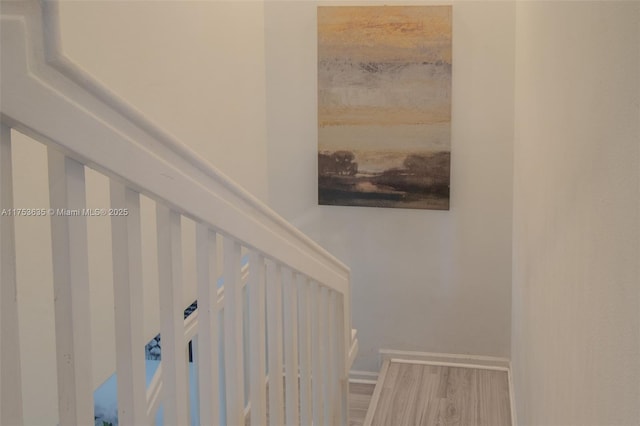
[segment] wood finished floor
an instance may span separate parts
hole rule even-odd
[[[390,362],[381,385],[377,407],[373,413],[371,426],[416,426],[420,425],[437,426],[511,426],[510,402],[507,371],[426,365],[410,363]]]
[[[350,426],[362,426],[364,422],[370,403],[375,386],[375,384],[349,383],[349,420]]]

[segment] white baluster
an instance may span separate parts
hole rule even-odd
[[[243,302],[240,276],[241,272],[241,248],[239,243],[232,239],[225,237],[224,244],[224,321],[225,341],[224,345],[225,355],[225,373],[227,420],[227,425],[244,425],[244,369],[243,346]]]
[[[184,382],[186,391],[187,407],[187,421],[186,425],[193,425],[193,420],[191,406],[191,398],[196,397],[191,393],[190,376],[189,348],[189,344],[191,340],[187,337],[185,337],[186,343],[183,348],[184,352],[184,359],[185,371]]]
[[[64,425],[94,424],[91,348],[90,289],[89,284],[87,234],[86,218],[79,213],[86,208],[84,166],[80,163],[54,150],[48,149],[48,158],[50,201],[51,208],[57,211],[51,217],[54,300],[58,381],[59,424]]]
[[[341,373],[338,369],[339,357],[340,356],[338,342],[342,337],[337,328],[337,314],[336,310],[337,302],[337,293],[334,291],[329,291],[328,310],[328,315],[330,334],[329,332],[330,352],[328,360],[330,364],[330,385],[329,389],[330,395],[330,404],[329,409],[331,424],[337,425],[339,416],[338,410],[340,401],[339,377],[343,377]]]
[[[282,274],[280,265],[269,262],[267,266],[267,324],[268,346],[269,376],[269,424],[272,426],[282,426],[284,422],[283,377],[283,361],[282,312]]]
[[[342,328],[340,332],[342,337],[342,343],[345,358],[345,367],[346,365],[346,359],[348,359],[352,343],[352,339],[351,296],[350,294],[351,288],[349,284],[350,280],[350,276],[347,280],[347,287],[346,291],[340,294],[341,298],[341,306],[342,312],[340,312],[340,316],[342,319]]]
[[[251,382],[250,386],[251,420],[251,425],[266,425],[267,420],[266,403],[266,377],[265,306],[265,265],[264,256],[252,250],[250,260],[249,285],[250,317],[250,372]]]
[[[312,370],[313,416],[313,425],[324,425],[324,407],[325,397],[323,393],[323,384],[326,373],[323,367],[323,363],[327,360],[323,356],[324,351],[323,347],[324,329],[325,325],[322,318],[321,299],[321,289],[317,283],[313,282],[310,288],[311,292],[312,352]]]
[[[298,281],[299,309],[299,331],[300,351],[299,355],[300,359],[300,411],[301,425],[312,425],[312,417],[311,370],[311,317],[310,284],[308,277],[300,276]]]
[[[11,129],[4,124],[0,124],[0,211],[4,212],[0,217],[0,333],[1,337],[0,343],[0,424],[6,425],[21,425],[23,421],[22,388],[21,374],[17,298],[16,264],[14,216],[6,211],[14,208],[13,201],[13,185],[11,143]]]
[[[200,425],[220,425],[219,379],[218,374],[219,367],[218,328],[217,320],[218,316],[217,272],[217,253],[216,234],[208,229],[206,225],[200,223],[196,224],[196,260],[198,287],[198,369],[200,412]]]
[[[323,383],[324,419],[327,424],[330,424],[332,419],[332,386],[334,379],[333,375],[335,374],[333,370],[331,361],[332,339],[332,332],[329,305],[329,295],[330,291],[327,287],[322,287],[320,293],[320,303],[319,307],[320,311],[320,322],[324,324],[323,333],[321,336],[321,354],[323,362],[323,370],[325,379]]]
[[[115,322],[116,348],[116,363],[118,395],[118,423],[135,425],[144,423],[146,416],[146,398],[144,336],[143,326],[144,322],[143,307],[142,263],[140,208],[139,194],[116,181],[111,180],[110,185],[111,206],[115,209],[128,209],[128,216],[111,216]]]
[[[349,372],[346,367],[346,362],[348,355],[348,351],[344,344],[345,340],[343,337],[345,320],[344,317],[344,297],[338,294],[335,308],[336,326],[335,334],[338,342],[337,355],[337,367],[340,379],[338,386],[337,392],[339,400],[338,407],[338,416],[336,424],[349,425],[349,403],[348,399],[349,391]],[[352,337],[349,333],[349,339]]]
[[[199,338],[197,334],[191,339],[192,353],[192,360],[194,372],[193,383],[189,387],[190,400],[194,400],[194,410],[189,410],[191,416],[190,417],[191,424],[195,424],[197,425],[202,424],[200,417],[201,406],[199,388],[200,390],[199,348]],[[191,378],[190,372],[188,370],[189,377]],[[198,315],[198,313],[194,313],[191,315]]]
[[[182,299],[182,285],[181,222],[180,215],[161,203],[156,204],[157,223],[158,255],[161,332],[163,379],[162,391],[163,395],[164,422],[168,425],[184,425],[188,423],[185,356],[184,321],[184,307]]]
[[[251,363],[250,354],[249,352],[251,343],[250,340],[250,313],[249,286],[244,285],[248,283],[249,267],[248,262],[245,269],[244,264],[245,258],[243,254],[243,262],[241,275],[242,301],[243,323],[243,376],[244,380],[243,384],[245,407],[244,405],[245,424],[249,413],[250,408],[248,404],[250,403],[251,375],[250,376]],[[248,260],[248,255],[246,259]]]
[[[299,363],[298,356],[298,334],[297,305],[298,301],[297,297],[296,276],[294,272],[287,268],[284,272],[284,332],[286,384],[285,388],[286,400],[286,425],[291,426],[299,425],[299,388],[298,377],[299,373],[298,368]]]

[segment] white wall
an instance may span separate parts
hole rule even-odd
[[[264,13],[262,0],[246,1],[173,1],[151,2],[127,1],[62,1],[60,6],[63,49],[68,56],[145,114],[150,119],[172,134],[262,200],[267,200],[266,166],[264,48]]]
[[[270,205],[351,267],[352,283],[353,325],[359,330],[360,350],[354,369],[377,371],[378,350],[382,348],[489,355],[508,357],[510,349],[512,169],[515,5],[507,2],[453,2],[453,87],[451,211],[438,211],[317,206],[317,163],[316,2],[266,1],[265,6],[268,158]]]
[[[640,91],[640,2],[521,2],[517,6],[516,112],[512,358],[519,425],[640,425]]]

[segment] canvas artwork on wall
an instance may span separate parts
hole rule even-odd
[[[318,159],[319,204],[337,205],[449,210],[452,34],[451,6],[327,6],[318,8]]]

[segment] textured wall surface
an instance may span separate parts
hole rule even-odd
[[[513,318],[512,357],[518,416],[520,425],[640,425],[640,93],[639,2],[524,2],[517,5],[516,108]]]

